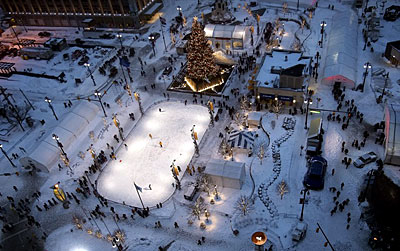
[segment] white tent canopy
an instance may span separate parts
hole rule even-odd
[[[233,150],[244,150],[246,151],[253,148],[254,138],[254,134],[253,132],[237,130],[232,130],[229,135],[228,144],[230,144]]]
[[[258,127],[260,125],[261,119],[261,118],[263,114],[264,113],[260,112],[252,111],[254,112],[249,112],[249,113],[247,117],[247,121],[249,125],[249,126],[253,126]]]
[[[331,31],[329,35],[327,54],[324,70],[324,75],[322,81],[323,83],[332,85],[336,82],[340,82],[352,88],[354,87],[356,79],[357,65],[357,51],[358,37],[357,33],[358,29],[358,17],[354,12],[349,10],[350,11],[340,12],[333,17],[333,23],[329,23],[326,25],[331,25],[330,29]]]
[[[241,189],[245,179],[246,174],[245,173],[245,163],[229,161],[215,159],[211,159],[207,164],[204,173],[209,176],[214,184],[218,186],[226,187],[230,188]]]
[[[385,134],[386,138],[385,143],[385,164],[400,165],[400,105],[388,104],[385,108]]]
[[[84,102],[75,106],[74,110],[67,114],[58,126],[47,132],[42,141],[31,150],[29,155],[20,159],[20,163],[24,166],[28,166],[31,164],[35,165],[40,170],[48,172],[60,157],[60,151],[55,140],[51,137],[54,133],[59,137],[59,141],[63,144],[64,150],[68,153],[67,149],[77,140],[79,136],[86,128],[98,113],[99,109],[95,104]]]

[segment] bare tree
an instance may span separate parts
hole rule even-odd
[[[280,112],[281,113],[283,106],[282,102],[275,100],[274,100],[271,107],[272,107],[272,110],[276,115],[277,120]]]
[[[191,214],[196,217],[197,217],[198,220],[200,220],[200,217],[203,212],[206,208],[206,206],[202,197],[200,197],[196,200],[195,204],[191,207]]]
[[[282,200],[283,198],[283,196],[284,194],[289,192],[289,189],[287,184],[283,179],[279,184],[278,182],[277,189],[277,190],[281,198]]]
[[[251,211],[253,210],[254,206],[253,200],[249,197],[242,195],[241,195],[237,201],[236,204],[236,209],[240,210],[241,213],[245,216]]]
[[[206,192],[209,197],[210,195],[210,193],[213,186],[212,183],[210,176],[206,174],[201,174],[203,175],[198,176],[196,181],[199,186],[199,187],[202,191]]]

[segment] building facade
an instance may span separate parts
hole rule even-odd
[[[400,40],[396,41],[395,41],[387,43],[384,55],[386,59],[387,59],[391,62],[390,63],[397,67],[400,63]]]
[[[63,26],[82,27],[82,21],[89,18],[92,19],[97,27],[122,28],[138,28],[143,21],[162,8],[162,0],[23,0],[0,0],[0,7],[4,12],[4,14],[13,17],[17,25],[34,26]]]

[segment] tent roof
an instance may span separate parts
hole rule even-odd
[[[255,120],[259,121],[261,118],[263,114],[262,112],[249,112],[248,115],[248,120]]]
[[[216,176],[224,177],[232,179],[237,179],[237,180],[241,179],[242,172],[245,167],[245,163],[240,162],[228,161],[216,159],[212,159],[206,164],[205,174]]]
[[[352,11],[347,11],[345,12],[340,12],[333,17],[332,20],[336,20],[332,23],[331,31],[329,35],[328,47],[326,60],[324,70],[324,78],[336,75],[341,75],[355,82],[356,78],[357,56],[357,50],[358,38],[357,34],[358,28],[358,16]]]
[[[400,105],[390,104],[386,105],[386,110],[385,115],[389,115],[389,118],[385,118],[390,120],[389,121],[388,135],[386,135],[387,139],[387,144],[386,155],[390,157],[391,156],[395,156],[400,157]]]
[[[224,25],[207,24],[204,29],[206,38],[207,37],[223,38],[236,39],[245,39],[245,36],[247,27],[245,26]]]
[[[254,133],[252,132],[246,131],[242,131],[234,130],[230,132],[229,136],[228,143],[230,143],[232,148],[238,148],[247,149],[251,148],[254,142]]]
[[[311,138],[316,136],[320,133],[322,120],[321,118],[316,118],[311,121],[308,134],[308,138]]]

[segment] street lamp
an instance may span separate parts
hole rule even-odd
[[[117,34],[116,36],[119,40],[121,47],[122,50],[123,48],[122,39],[122,35],[121,34]]]
[[[371,69],[372,67],[370,63],[368,62],[366,62],[363,67],[364,67],[365,70],[364,75],[362,86],[361,92],[364,92],[364,87],[367,75],[368,75],[368,69]]]
[[[11,164],[13,167],[17,167],[15,165],[11,160],[4,149],[3,150],[3,146],[4,145],[0,144],[0,148],[2,152]]]
[[[88,63],[84,63],[84,66],[86,66],[89,72],[91,78],[93,82],[94,86],[96,86],[96,83],[91,70],[90,71],[90,66],[92,66]]]
[[[183,17],[182,16],[182,8],[179,6],[177,6],[177,9],[179,13],[179,16]]]
[[[138,102],[140,112],[143,117],[144,113],[141,101],[140,94],[138,92],[134,92],[134,96],[135,98]]]
[[[101,98],[102,96],[101,91],[100,93],[97,89],[94,94],[98,99],[101,105],[103,112],[105,116],[106,117],[107,117],[106,112],[103,105]]]
[[[303,198],[300,199],[300,204],[302,204],[302,206],[300,218],[300,219],[298,220],[303,221],[304,206],[306,202],[305,203],[306,197],[306,195],[310,195],[310,193],[308,189],[306,188],[301,190],[301,195],[303,195]]]
[[[152,35],[151,34],[148,38],[152,45],[152,47],[154,55],[155,57],[155,37]]]
[[[63,146],[61,142],[60,143],[59,138],[56,134],[52,134],[52,137],[56,142],[61,151],[67,160],[69,161],[66,153],[63,148]]]
[[[309,106],[311,103],[312,105],[312,100],[310,96],[309,97],[309,93],[305,101],[304,102],[306,105],[306,114],[305,125],[304,129],[307,129],[308,120]]]
[[[378,99],[380,102],[378,103],[382,102],[383,98],[385,94],[386,86],[387,88],[387,83],[389,79],[389,72],[388,72],[385,74],[382,75],[385,77],[385,82],[384,87],[382,91],[382,93],[378,98]]]
[[[47,102],[49,106],[52,111],[54,116],[56,119],[57,121],[58,119],[58,118],[51,103],[53,101],[46,96],[45,98],[45,102]]]
[[[321,27],[321,49],[323,46],[323,40],[324,34],[324,30],[326,26],[327,25],[325,21],[322,21],[320,25]]]

